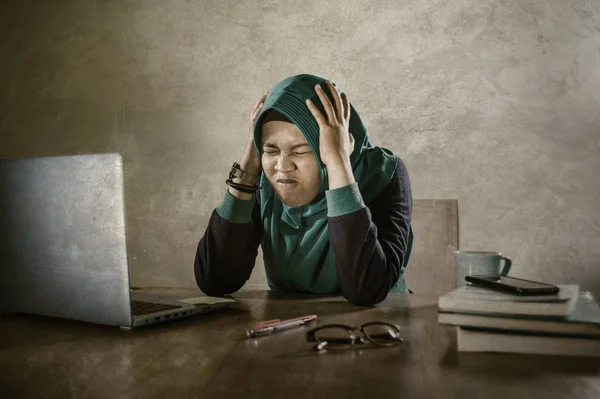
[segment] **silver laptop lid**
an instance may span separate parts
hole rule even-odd
[[[115,325],[131,325],[129,282],[126,247],[122,160],[120,154],[99,154],[8,160],[0,160],[0,309],[12,312],[22,312]]]

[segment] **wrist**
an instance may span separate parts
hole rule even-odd
[[[230,179],[238,178],[242,184],[253,186],[257,185],[258,181],[258,173],[255,174],[251,173],[247,173],[248,169],[253,169],[246,167],[249,165],[246,165],[245,170],[238,162],[234,162],[230,171],[229,178]]]
[[[328,162],[326,166],[327,167],[329,187],[330,190],[346,186],[355,182],[355,178],[354,177],[349,159],[345,160],[341,158],[333,162]]]
[[[249,193],[245,193],[235,189],[236,188],[231,187],[230,186],[228,190],[231,195],[241,200],[246,200],[244,201],[251,200],[253,197],[253,195]],[[235,183],[235,178],[234,181]]]
[[[350,158],[349,154],[343,153],[338,153],[334,155],[333,154],[328,157],[327,159],[323,158],[322,158],[327,167],[337,168],[349,166],[350,164]]]
[[[251,167],[251,163],[247,159],[243,161],[243,165],[236,162],[233,164],[229,174],[228,180],[226,182],[229,186],[229,193],[235,197],[244,200],[249,200],[253,197],[253,193],[258,189],[258,172],[255,172],[256,169]],[[248,172],[249,169],[253,172]]]

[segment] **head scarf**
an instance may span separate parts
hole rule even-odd
[[[327,169],[320,159],[319,140],[319,126],[304,101],[309,98],[325,117],[325,111],[314,89],[316,84],[321,84],[331,103],[335,104],[324,79],[313,75],[302,74],[289,77],[279,82],[272,88],[254,125],[254,142],[258,152],[262,156],[261,140],[263,117],[270,109],[278,111],[299,128],[316,158],[319,167],[320,191],[310,204],[299,207],[287,206],[281,202],[263,173],[260,180],[260,203],[263,232],[262,244],[267,280],[272,289],[286,291],[292,290],[319,293],[330,293],[339,292],[339,284],[335,263],[335,256],[330,246],[328,236],[326,191],[328,187]],[[389,150],[372,146],[368,139],[367,130],[351,104],[349,131],[356,141],[350,159],[353,173],[366,206],[387,186],[394,174],[398,158]],[[402,274],[392,291],[402,292],[406,290]],[[408,260],[412,243],[412,229],[410,229],[409,241],[404,267]],[[340,89],[331,81],[340,94]]]

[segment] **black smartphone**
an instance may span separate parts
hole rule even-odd
[[[482,287],[520,295],[538,295],[555,294],[559,292],[559,287],[550,284],[500,275],[472,275],[464,277],[466,281],[474,285]]]

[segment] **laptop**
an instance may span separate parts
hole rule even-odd
[[[128,329],[182,318],[227,307],[233,300],[208,297],[189,298],[145,293],[130,289],[130,276],[127,253],[122,158],[118,153],[78,155],[8,160],[0,160],[0,310],[4,313],[27,313],[117,326]]]

